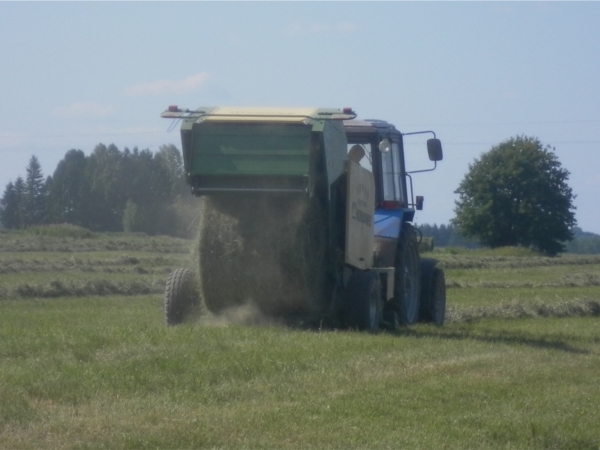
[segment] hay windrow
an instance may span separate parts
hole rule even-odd
[[[322,209],[306,198],[271,194],[262,196],[250,195],[213,197],[205,200],[200,229],[199,249],[201,290],[204,303],[212,312],[219,312],[232,307],[253,303],[267,314],[280,315],[309,314],[321,310],[325,301],[324,291],[326,272],[326,216]]]
[[[503,319],[541,318],[552,317],[595,316],[600,316],[600,299],[580,299],[548,304],[543,302],[521,303],[514,302],[476,307],[465,307],[449,306],[446,315],[447,322],[452,323],[468,322],[490,318]]]
[[[90,273],[111,273],[120,274],[131,273],[154,274],[161,275],[170,272],[170,267],[180,262],[181,258],[171,257],[135,257],[124,254],[114,258],[103,259],[83,258],[71,256],[55,259],[49,259],[9,258],[0,260],[0,274],[16,274],[26,272],[34,273],[55,272],[70,272],[74,271]]]
[[[565,255],[558,257],[511,257],[501,256],[479,257],[467,257],[462,256],[447,258],[440,262],[439,266],[444,269],[493,269],[504,268],[508,269],[559,266],[573,266],[596,265],[600,265],[600,255],[573,256]]]
[[[156,236],[151,237],[129,233],[105,233],[93,239],[74,239],[66,237],[23,236],[18,232],[4,234],[0,242],[0,251],[13,253],[24,252],[60,252],[67,253],[109,251],[140,252],[153,252],[167,254],[189,254],[189,240]]]
[[[56,279],[45,283],[22,283],[0,287],[0,300],[23,298],[46,298],[69,297],[104,296],[118,295],[127,296],[157,294],[164,292],[164,285],[161,279],[151,282],[142,280],[122,281],[114,281],[106,279],[89,280],[81,281]]]
[[[538,288],[569,288],[592,287],[600,286],[600,274],[596,273],[576,273],[565,275],[555,280],[543,282],[517,281],[489,281],[483,280],[474,282],[470,282],[457,280],[449,280],[446,284],[446,288],[486,288],[495,289]]]

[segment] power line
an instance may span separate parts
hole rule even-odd
[[[4,136],[0,136],[0,140],[32,139],[64,138],[91,137],[99,137],[121,135],[134,135],[157,134],[167,134],[167,131],[130,131],[128,132],[104,132],[100,133],[78,134],[70,134],[60,135],[56,134],[46,135],[26,135]]]
[[[60,151],[65,152],[72,149],[78,149],[85,150],[79,145],[70,145],[51,147],[39,147],[34,145],[30,145],[26,147],[14,148],[0,148],[0,153],[31,152],[37,153],[40,152],[45,152]],[[169,144],[169,142],[157,143],[137,143],[133,146],[129,145],[122,146],[130,148],[133,147],[137,147],[141,149],[150,149],[157,148],[164,144]],[[97,145],[95,144],[85,147],[91,147],[91,151]],[[118,145],[113,142],[112,144]],[[117,146],[121,147],[121,144]]]
[[[600,123],[600,120],[572,120],[570,121],[544,121],[522,122],[505,122],[471,123],[440,124],[432,124],[430,123],[425,125],[421,124],[403,124],[403,128],[407,128],[407,125],[411,127],[445,127],[443,126],[451,127],[466,126],[464,127],[477,126],[493,126],[516,125],[538,125],[561,124],[570,124],[593,123]]]
[[[481,126],[525,125],[558,124],[600,123],[600,120],[566,120],[564,121],[543,121],[521,122],[510,122],[466,123],[442,124],[403,124],[402,128],[413,127],[457,127],[462,126],[466,127]],[[0,140],[4,140],[24,138],[31,139],[62,138],[91,137],[97,137],[121,135],[167,134],[170,133],[166,130],[162,131],[135,131],[107,132],[76,134],[59,134],[37,135],[30,135],[0,136]],[[477,145],[480,143],[468,143],[465,145]],[[599,142],[597,141],[584,141],[587,142]]]
[[[498,142],[450,142],[442,140],[444,146],[450,145],[465,146],[490,146],[497,145],[500,143]],[[600,143],[600,140],[587,140],[585,141],[554,141],[550,143],[552,147],[556,145],[575,144],[596,144]],[[412,146],[423,146],[419,143],[404,143],[405,147]]]
[[[562,144],[585,144],[600,143],[600,140],[591,140],[587,141],[553,141],[550,145],[552,146]],[[496,145],[499,143],[485,143],[477,142],[479,143],[471,142],[467,142],[463,143],[457,142],[446,142],[442,142],[446,145]]]

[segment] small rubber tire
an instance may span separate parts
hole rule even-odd
[[[416,236],[416,232],[413,226],[409,224],[404,224],[402,231],[402,236],[400,240],[396,257],[395,272],[394,304],[398,313],[400,324],[405,325],[412,325],[419,321],[420,285],[420,274],[418,245]]]
[[[165,318],[167,325],[177,325],[183,323],[191,309],[197,302],[199,296],[199,292],[194,274],[189,269],[179,268],[172,271],[167,280],[165,291],[164,308]]]
[[[346,299],[344,311],[344,320],[345,324],[348,328],[355,329],[362,331],[374,332],[378,330],[381,323],[382,313],[381,288],[380,279],[378,273],[369,271],[364,271],[356,270],[351,276],[346,289]]]

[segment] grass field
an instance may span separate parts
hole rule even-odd
[[[248,326],[203,318],[179,327],[165,327],[162,308],[162,289],[171,268],[192,265],[190,241],[137,235],[48,235],[0,233],[0,448],[13,449],[247,449],[278,448],[371,449],[600,449],[600,258],[568,256],[550,259],[510,250],[461,252],[454,250],[435,253],[447,270],[449,322],[442,328],[424,325],[373,335],[345,331],[288,329],[280,326]]]

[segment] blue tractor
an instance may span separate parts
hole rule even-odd
[[[443,325],[446,299],[444,274],[434,260],[419,258],[419,232],[412,224],[416,210],[422,209],[423,197],[413,198],[411,173],[405,169],[403,135],[429,133],[434,136],[427,141],[429,159],[436,165],[442,158],[441,144],[432,132],[401,133],[392,124],[378,120],[358,120],[352,109],[214,107],[191,110],[169,107],[161,117],[181,120],[181,133],[185,174],[193,195],[204,197],[199,232],[199,269],[197,274],[187,269],[175,269],[168,279],[165,294],[165,314],[168,325],[182,323],[195,303],[202,302],[213,315],[252,302],[266,315],[308,321],[330,321],[331,325],[373,331],[385,326],[411,325],[421,321]]]

